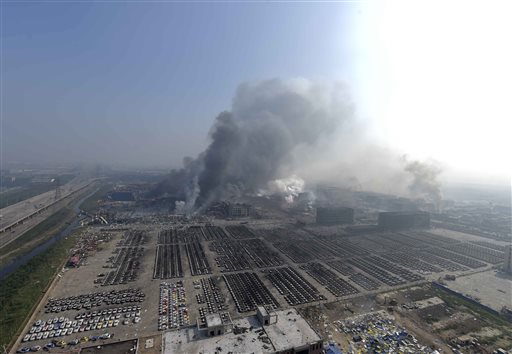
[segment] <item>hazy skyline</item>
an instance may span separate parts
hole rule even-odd
[[[487,27],[472,31],[476,7],[470,3],[459,13],[457,7],[430,8],[399,5],[373,6],[367,3],[211,3],[12,3],[3,3],[3,103],[2,160],[9,162],[19,161],[111,163],[124,165],[178,167],[184,156],[195,156],[207,146],[209,130],[216,116],[223,110],[229,110],[237,87],[244,82],[256,82],[273,78],[302,78],[323,82],[345,81],[355,104],[357,122],[366,127],[368,138],[388,148],[420,158],[438,160],[449,177],[505,181],[511,176],[508,160],[510,123],[507,119],[506,87],[497,84],[511,78],[507,64],[510,54],[501,38],[506,37],[505,14],[489,23],[486,10],[478,10],[479,18]],[[484,43],[487,56],[476,55],[471,51]],[[460,24],[456,33],[451,33],[450,24]]]
[[[236,87],[243,81],[263,79],[268,77],[311,76],[330,77],[341,55],[336,58],[333,48],[316,40],[341,19],[342,13],[333,13],[326,7],[269,5],[213,4],[62,4],[48,3],[44,4],[6,4],[4,10],[5,105],[4,118],[6,156],[10,159],[56,159],[168,165],[180,163],[184,155],[194,155],[205,147],[208,131],[216,115],[229,107]],[[305,47],[315,49],[308,53],[302,52]],[[312,26],[303,26],[308,20]]]

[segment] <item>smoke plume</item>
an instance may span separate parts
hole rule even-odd
[[[408,161],[404,155],[405,171],[409,173],[412,177],[412,181],[409,185],[409,189],[413,195],[423,197],[434,204],[437,209],[440,207],[442,198],[441,189],[441,185],[437,179],[441,171],[440,167],[433,163],[429,163],[417,161]]]
[[[180,205],[181,210],[206,205],[211,201],[223,198],[234,191],[241,193],[254,193],[267,188],[270,181],[290,176],[294,169],[296,149],[301,146],[314,150],[321,139],[327,138],[345,121],[351,119],[353,112],[352,104],[344,86],[340,84],[331,85],[314,83],[303,79],[283,80],[274,79],[253,84],[242,84],[238,88],[230,111],[222,112],[216,119],[210,133],[211,142],[207,149],[194,160],[187,160],[183,169],[175,171],[156,188],[160,193],[164,191],[186,200],[186,206]]]
[[[439,173],[418,162],[408,162],[405,166],[398,164],[400,154],[386,152],[368,141],[361,132],[355,117],[355,111],[346,86],[340,83],[329,84],[300,79],[284,80],[274,79],[255,83],[245,83],[239,86],[233,100],[231,110],[219,113],[209,134],[210,144],[196,159],[186,158],[182,169],[172,171],[169,177],[157,186],[155,194],[167,193],[185,202],[178,205],[179,210],[187,213],[207,205],[213,201],[247,194],[278,193],[290,202],[310,184],[325,183],[341,186],[348,181],[353,184],[357,180],[357,189],[376,190],[380,186],[409,185],[409,194],[429,196],[436,201],[440,199],[439,186],[436,180]]]
[[[298,197],[300,193],[304,192],[305,182],[303,179],[296,175],[293,175],[287,178],[277,179],[269,182],[266,192],[270,194],[275,194],[280,195],[284,198],[287,203],[291,204]]]

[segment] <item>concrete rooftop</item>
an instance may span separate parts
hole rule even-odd
[[[174,353],[215,353],[220,346],[222,353],[270,353],[283,350],[288,348],[299,347],[319,341],[320,337],[298,313],[295,309],[277,311],[277,323],[262,327],[256,316],[251,316],[233,320],[233,326],[247,329],[245,333],[236,334],[232,332],[219,336],[207,337],[205,332],[201,332],[195,327],[165,333],[163,341],[163,353],[169,354]]]

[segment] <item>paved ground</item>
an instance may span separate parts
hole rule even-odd
[[[98,274],[107,272],[104,266],[122,235],[122,232],[117,232],[115,238],[100,251],[88,259],[86,264],[76,269],[71,269],[63,272],[49,292],[49,296],[56,298],[101,291],[119,290],[129,288],[141,288],[146,295],[145,301],[137,304],[141,306],[141,320],[138,324],[121,325],[101,330],[82,332],[59,338],[67,341],[84,336],[90,336],[99,335],[106,332],[114,334],[114,338],[105,341],[95,342],[99,345],[138,338],[146,338],[153,339],[154,344],[152,348],[144,348],[144,353],[154,353],[161,344],[161,334],[158,330],[158,319],[159,287],[161,280],[153,278],[153,270],[156,252],[157,237],[159,229],[171,226],[160,223],[156,225],[133,224],[129,227],[136,229],[146,230],[148,235],[148,242],[144,245],[145,253],[141,261],[142,265],[137,280],[128,284],[104,287],[93,283]],[[203,248],[213,271],[211,275],[191,276],[185,249],[182,245],[181,250],[184,278],[164,280],[168,282],[175,282],[179,280],[183,280],[187,296],[191,326],[195,325],[198,314],[198,305],[195,299],[196,295],[200,293],[201,289],[194,289],[193,281],[209,276],[221,277],[223,273],[218,268],[215,261],[216,254],[208,248],[210,242],[202,241]],[[294,268],[308,281],[316,287],[326,298],[325,303],[339,301],[345,303],[355,299],[380,292],[388,291],[393,288],[382,286],[378,291],[369,292],[352,283],[361,292],[350,297],[346,297],[340,300],[335,297],[291,260],[285,256],[280,254],[286,264]],[[233,319],[251,315],[256,312],[238,313],[224,281],[219,281],[220,288],[227,301],[228,310]],[[288,304],[266,277],[264,269],[253,268],[260,278],[280,304],[282,308],[289,308]],[[283,222],[271,221],[263,221],[251,223],[251,227],[267,227],[290,226]],[[30,326],[35,320],[52,318],[57,315],[44,313],[43,302],[30,321]],[[76,315],[77,310],[58,313],[58,317],[62,316],[72,318]],[[50,339],[30,342],[27,346],[38,345],[45,345]],[[268,241],[264,240],[269,248],[278,252]],[[52,352],[69,352],[69,348],[64,350],[52,350]],[[145,347],[145,340],[139,344],[139,348]],[[348,278],[335,272],[340,278],[348,280]],[[19,341],[13,350],[20,348]],[[401,287],[410,286],[415,283],[408,283]],[[311,306],[313,304],[305,304],[297,307]],[[318,260],[328,268],[326,263]],[[86,342],[83,346],[92,345]],[[221,226],[227,222],[220,222]],[[95,308],[101,309],[107,306]],[[23,333],[27,333],[28,327]]]
[[[104,273],[109,270],[103,267],[115,248],[116,244],[121,238],[123,232],[116,232],[113,240],[103,245],[103,249],[87,259],[86,264],[74,269],[66,269],[56,280],[55,285],[48,291],[48,297],[59,298],[102,291],[118,290],[128,288],[141,288],[146,295],[145,301],[137,304],[141,304],[141,321],[137,324],[121,325],[117,327],[94,331],[82,332],[58,338],[67,341],[84,336],[91,337],[95,335],[100,335],[106,332],[115,334],[114,339],[98,342],[100,344],[127,340],[133,338],[154,336],[157,341],[161,342],[161,334],[158,330],[158,320],[159,286],[162,281],[173,282],[184,280],[191,325],[195,325],[198,315],[199,306],[195,300],[196,294],[200,294],[201,289],[195,289],[193,282],[209,276],[222,277],[222,273],[216,264],[215,259],[216,254],[208,249],[208,242],[202,241],[203,247],[213,272],[209,275],[192,276],[184,247],[182,251],[182,263],[185,277],[165,280],[153,279],[153,269],[155,259],[158,229],[142,225],[136,225],[132,228],[147,230],[149,241],[144,245],[145,249],[140,273],[136,281],[125,285],[103,286],[93,283],[99,273]],[[36,310],[22,335],[26,334],[34,322],[38,319],[46,319],[63,316],[72,319],[79,312],[75,311],[61,312],[57,314],[45,314],[44,309],[45,299]],[[255,311],[239,314],[224,281],[218,281],[221,291],[225,297],[228,310],[233,319],[255,314]],[[285,300],[265,276],[261,269],[253,269],[283,308],[288,306]],[[316,286],[329,301],[336,301],[335,297],[311,278],[308,274],[296,267],[297,271],[310,282]],[[13,349],[17,349],[21,346],[45,345],[51,339],[43,339],[22,344],[18,343]],[[58,353],[68,351],[53,348],[52,352]],[[92,309],[101,309],[106,306],[102,306]],[[83,346],[91,345],[86,342]]]
[[[470,275],[462,276],[457,277],[455,281],[446,281],[445,283],[448,288],[468,296],[497,311],[500,311],[505,306],[512,309],[512,276],[501,273],[494,270],[488,270],[490,271],[481,272]]]
[[[121,342],[108,344],[100,346],[93,346],[87,347],[82,349],[81,354],[128,354],[133,353],[133,348],[137,348],[137,340],[130,340]]]

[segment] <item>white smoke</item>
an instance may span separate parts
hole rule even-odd
[[[185,201],[179,200],[175,202],[175,214],[180,214],[189,215],[195,213],[195,202],[199,194],[199,189],[197,181],[197,177],[194,177],[191,182],[184,187]]]
[[[217,117],[210,133],[211,142],[207,149],[195,158],[186,160],[183,169],[172,171],[169,178],[158,186],[159,193],[168,191],[186,202],[177,208],[187,214],[199,211],[215,200],[231,200],[243,195],[264,195],[277,194],[283,196],[287,203],[293,203],[304,190],[306,183],[310,186],[321,184],[406,196],[429,195],[435,200],[439,199],[437,178],[441,170],[432,171],[421,162],[404,164],[401,152],[390,150],[372,139],[364,122],[358,119],[347,88],[343,83],[320,83],[304,79],[279,80],[275,79],[253,83],[245,83],[240,85],[236,92],[231,110],[220,113]]]
[[[186,214],[186,202],[184,201],[176,201],[175,203],[175,207],[174,214]]]
[[[268,183],[268,194],[277,194],[283,196],[286,202],[290,204],[294,202],[295,198],[299,196],[299,194],[304,192],[305,182],[303,179],[296,175],[291,175],[290,177],[278,179],[273,180]]]

